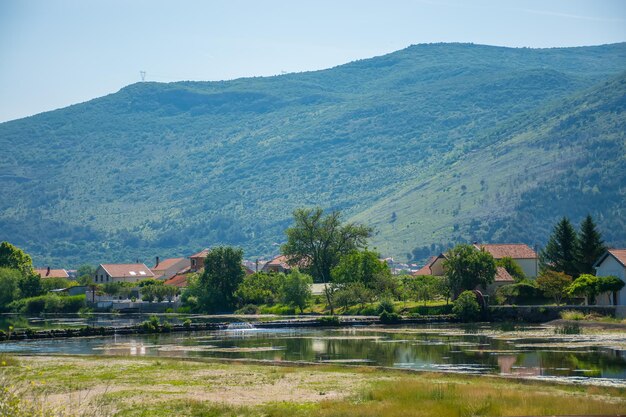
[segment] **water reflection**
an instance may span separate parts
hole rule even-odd
[[[494,326],[483,326],[467,329],[460,326],[443,326],[439,327],[419,326],[391,328],[361,327],[345,329],[249,329],[247,325],[231,330],[182,334],[142,335],[13,342],[0,344],[0,352],[94,354],[111,355],[191,357],[246,358],[279,361],[297,361],[387,366],[412,369],[479,374],[497,374],[539,378],[556,378],[574,381],[611,381],[615,384],[626,386],[626,351],[614,348],[626,335],[616,334],[586,335],[569,344],[562,338],[552,337],[544,328],[516,326],[513,331],[502,330]],[[583,347],[581,340],[587,341]]]

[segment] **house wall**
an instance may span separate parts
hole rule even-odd
[[[538,274],[537,273],[537,259],[514,259],[520,266],[522,269],[525,275],[529,278],[536,278]]]
[[[162,280],[166,280],[174,276],[178,272],[187,267],[190,266],[191,262],[190,259],[182,259],[175,263],[168,268],[162,270],[158,268],[152,269],[152,271],[155,275],[155,277]]]
[[[432,263],[431,268],[431,272],[433,276],[442,276],[444,275],[443,264],[444,258],[440,257],[439,257]]]
[[[94,282],[97,284],[112,282],[111,278],[107,272],[101,267],[103,266],[98,266],[95,273]]]
[[[195,272],[203,268],[204,267],[204,263],[205,257],[190,257],[190,262],[191,270]]]
[[[617,277],[626,283],[626,268],[617,261],[610,253],[596,269],[596,276],[607,276],[612,275]],[[626,305],[626,286],[618,292],[617,299],[617,305]],[[596,305],[607,305],[609,301],[608,295],[605,293],[599,295],[596,300]]]

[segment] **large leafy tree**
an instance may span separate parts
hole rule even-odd
[[[361,251],[355,250],[341,257],[339,263],[331,272],[331,278],[334,283],[343,284],[355,282],[359,282],[371,289],[375,287],[378,280],[384,276],[392,274],[387,263],[380,260],[378,253],[366,249]]]
[[[22,274],[18,270],[4,267],[0,267],[0,312],[6,311],[9,303],[19,298],[20,295],[19,290],[19,283],[22,278]]]
[[[546,246],[542,251],[540,257],[542,270],[553,270],[559,272],[563,272],[567,275],[574,277],[578,276],[578,262],[579,254],[578,237],[569,219],[563,217],[555,226]]]
[[[456,299],[461,292],[465,290],[471,290],[480,285],[484,287],[494,281],[496,273],[496,264],[494,259],[491,254],[483,250],[480,250],[471,245],[461,244],[452,249],[447,253],[443,265],[445,275],[452,291],[453,297]]]
[[[30,256],[20,249],[8,242],[5,241],[0,244],[0,267],[15,269],[19,270],[22,274],[28,274],[32,273],[32,260]]]
[[[369,227],[353,223],[342,224],[340,220],[341,212],[335,211],[325,215],[321,208],[302,208],[294,211],[294,225],[286,230],[287,243],[282,246],[282,253],[288,257],[290,264],[302,266],[312,275],[315,281],[327,284],[331,281],[331,270],[338,265],[341,257],[352,251],[366,246],[366,242],[372,232]],[[332,314],[334,314],[330,287],[326,284],[325,291],[328,304]]]
[[[557,305],[560,305],[562,299],[567,293],[567,291],[572,282],[572,277],[562,272],[558,272],[550,270],[546,270],[540,274],[540,275],[537,279],[537,286],[546,296],[554,298]]]
[[[569,294],[576,296],[584,296],[586,300],[586,305],[595,304],[595,297],[599,294],[598,277],[590,274],[582,274],[573,281],[568,290]]]
[[[593,266],[598,259],[607,249],[602,239],[601,235],[598,231],[591,215],[587,215],[581,224],[580,228],[580,232],[578,236],[579,247],[578,256],[578,272],[584,274],[592,274],[595,272]]]
[[[244,279],[245,273],[242,264],[243,253],[242,249],[225,246],[220,246],[211,249],[208,253],[205,262],[205,268],[203,273],[198,280],[198,302],[201,309],[208,312],[225,312],[234,310],[236,302],[235,292]]]

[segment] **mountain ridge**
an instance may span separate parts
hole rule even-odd
[[[450,170],[465,155],[475,153],[499,140],[498,129],[519,129],[521,123],[551,106],[557,111],[558,103],[615,77],[626,65],[626,43],[602,46],[540,50],[453,44],[419,45],[378,57],[313,72],[215,82],[135,83],[113,94],[59,110],[0,124],[0,145],[13,151],[0,165],[0,193],[12,197],[0,203],[0,238],[26,247],[39,263],[78,263],[177,255],[219,243],[241,245],[250,256],[274,253],[295,207],[316,205],[345,211],[345,217],[385,225],[381,218],[392,215],[386,199],[415,182],[426,181],[433,172]],[[446,245],[467,235],[452,233],[448,242],[423,232],[428,227],[407,223],[416,239],[398,238],[399,231],[383,226],[374,240],[378,248],[399,257],[430,244]],[[473,221],[467,217],[457,230],[463,231]],[[388,207],[371,217],[372,207]],[[533,134],[540,134],[543,128],[537,123]],[[394,242],[388,252],[382,241]],[[595,126],[599,133],[608,126]]]

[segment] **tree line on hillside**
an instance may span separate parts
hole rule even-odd
[[[397,312],[408,314],[454,313],[467,319],[477,319],[482,302],[496,303],[545,302],[545,297],[552,298],[557,305],[567,298],[584,298],[590,304],[598,294],[620,290],[625,284],[616,277],[597,277],[589,273],[595,261],[606,249],[592,218],[588,215],[577,233],[565,217],[555,227],[547,245],[541,253],[541,271],[536,281],[526,277],[521,267],[511,258],[494,259],[490,253],[473,245],[459,244],[445,253],[444,276],[393,275],[387,263],[380,260],[380,255],[367,247],[373,231],[369,227],[354,223],[342,223],[340,211],[326,213],[320,208],[303,208],[294,211],[294,224],[285,231],[288,240],[280,249],[292,267],[291,273],[271,273],[259,272],[246,276],[242,265],[243,249],[227,246],[214,247],[207,254],[203,272],[189,275],[188,286],[181,294],[183,306],[180,311],[211,313],[226,313],[236,311],[243,313],[287,313],[306,312],[337,314],[380,314],[391,322],[398,318]],[[72,282],[43,279],[33,273],[31,257],[5,241],[0,248],[0,310],[35,311],[33,304],[42,305],[40,311],[55,311],[64,299],[62,295],[46,294],[50,287],[70,287]],[[88,275],[94,272],[85,266],[79,281],[93,286],[101,293],[127,298],[137,286],[144,301],[171,300],[179,293],[177,288],[163,285],[162,281],[151,279],[132,284],[114,283],[95,286]],[[503,267],[516,281],[512,284],[501,286],[489,297],[482,299],[482,293],[494,282],[498,267]],[[311,286],[314,282],[320,284],[324,294],[313,297]]]

